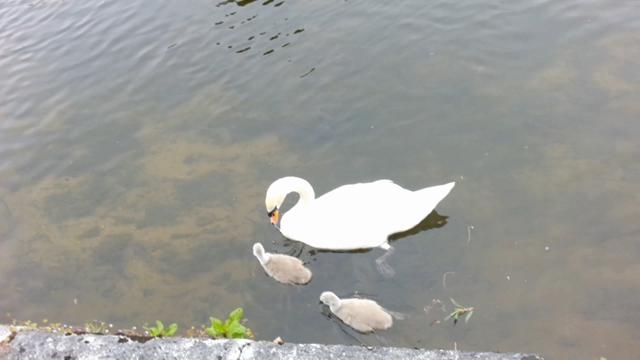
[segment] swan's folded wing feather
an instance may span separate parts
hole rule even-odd
[[[385,243],[389,235],[412,228],[428,215],[442,198],[450,191],[449,184],[437,186],[440,191],[432,191],[427,188],[415,192],[405,189],[389,180],[380,180],[374,182],[343,185],[302,206],[296,206],[284,215],[281,222],[281,232],[287,237],[321,249],[346,250],[377,247]]]

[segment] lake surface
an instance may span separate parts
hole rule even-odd
[[[3,317],[82,324],[96,318],[123,328],[160,320],[196,327],[241,305],[258,340],[282,336],[286,341],[406,346],[470,350],[538,352],[551,358],[631,358],[640,350],[640,1],[521,0],[457,1],[246,1],[239,3],[156,1],[4,0],[0,4],[0,307]],[[416,231],[392,243],[396,250],[389,260],[397,275],[385,280],[374,267],[381,250],[352,253],[321,252],[282,238],[265,217],[264,192],[273,179],[294,174],[310,180],[319,195],[341,184],[386,178],[412,189],[456,180],[457,187]],[[328,316],[317,298],[326,289],[345,297],[358,293],[406,316],[390,330],[373,335],[358,335]],[[250,251],[257,240],[270,251],[299,255],[316,274],[306,287],[284,287],[267,278]],[[477,309],[469,323],[439,323],[452,309],[449,298]]]

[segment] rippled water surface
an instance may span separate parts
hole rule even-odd
[[[636,0],[596,1],[561,0],[365,1],[153,1],[7,0],[0,2],[0,310],[15,318],[76,323],[98,318],[125,328],[161,319],[187,328],[243,305],[256,338],[270,340],[277,336],[293,342],[357,343],[471,350],[539,352],[552,358],[631,358],[640,351],[640,4]],[[271,181],[286,174],[306,177],[320,194],[344,183],[389,178],[411,189],[456,180],[458,186],[419,229],[393,242],[396,251],[389,260],[397,274],[392,280],[382,278],[374,266],[380,250],[352,253],[321,252],[282,238],[265,218],[264,191]],[[389,331],[362,336],[341,326],[317,302],[323,290],[369,297],[406,316]],[[298,255],[315,272],[315,279],[306,287],[284,287],[268,279],[249,250],[255,240],[264,243],[268,250]],[[436,300],[450,308],[449,297],[477,309],[469,324],[437,323],[446,316]]]

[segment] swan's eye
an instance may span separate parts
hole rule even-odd
[[[277,210],[277,207],[275,208],[269,212],[267,213],[269,214],[267,214],[269,218],[271,218]]]

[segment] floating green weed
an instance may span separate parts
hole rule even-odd
[[[473,307],[465,307],[456,302],[453,298],[449,298],[454,306],[455,306],[454,311],[447,316],[443,321],[447,321],[452,318],[455,325],[459,319],[464,316],[465,323],[468,322],[472,315],[473,315],[474,309]]]

